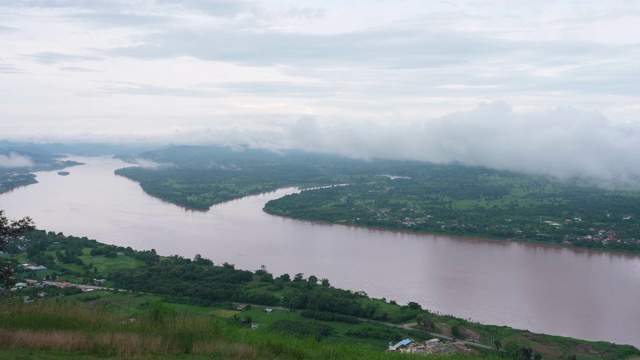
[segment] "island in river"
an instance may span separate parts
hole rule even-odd
[[[33,173],[39,171],[57,170],[82,164],[78,162],[60,159],[64,156],[52,154],[33,145],[26,149],[34,151],[27,151],[22,149],[9,147],[5,148],[0,148],[0,155],[19,158],[21,161],[11,166],[6,166],[0,167],[0,193],[4,193],[16,188],[37,183],[36,177]],[[6,146],[16,146],[11,143],[1,142]],[[69,174],[65,171],[62,171],[58,173],[66,172],[65,176]],[[24,144],[19,148],[25,148]]]
[[[139,166],[120,169],[115,173],[138,182],[148,194],[188,208],[206,210],[214,204],[287,186],[317,187],[270,202],[264,207],[266,212],[292,218],[401,231],[529,241],[599,250],[640,253],[640,189],[634,188],[602,189],[580,180],[562,181],[551,178],[456,164],[446,165],[412,161],[375,160],[365,161],[324,154],[312,154],[295,151],[280,153],[247,149],[240,151],[217,147],[196,147],[182,146],[147,152],[140,155],[147,162],[155,164],[152,168]],[[345,186],[330,186],[333,184],[349,184]]]

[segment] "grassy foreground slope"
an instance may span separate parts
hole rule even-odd
[[[210,316],[169,311],[160,307],[152,310],[132,321],[127,317],[105,309],[95,309],[71,303],[40,302],[24,304],[2,301],[0,305],[0,358],[33,359],[111,358],[246,359],[399,359],[407,356],[389,354],[349,345],[315,341],[311,339],[299,339],[278,334],[258,332],[232,325]],[[446,359],[464,358],[457,355]]]

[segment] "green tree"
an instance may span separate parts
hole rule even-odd
[[[502,343],[498,340],[495,340],[494,342],[494,346],[496,349],[496,350],[500,351],[502,347]]]
[[[20,236],[28,231],[34,230],[35,228],[32,218],[26,217],[20,220],[10,220],[4,215],[4,211],[0,209],[0,251],[3,251],[6,244],[15,237]],[[14,283],[13,274],[14,276],[13,268],[10,262],[0,261],[0,283],[6,288],[11,287]]]
[[[462,333],[460,329],[459,325],[455,325],[451,327],[451,336],[455,339],[461,339],[462,337]]]
[[[417,323],[419,328],[424,331],[434,331],[435,329],[435,323],[430,319],[426,313],[418,315],[417,319]]]
[[[200,265],[209,266],[213,266],[213,261],[209,259],[203,257],[199,254],[196,254],[193,261],[197,264]]]

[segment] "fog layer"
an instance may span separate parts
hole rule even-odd
[[[335,151],[352,157],[410,159],[445,163],[452,162],[531,173],[552,175],[560,178],[583,177],[600,180],[618,185],[630,182],[640,175],[640,167],[637,157],[640,147],[640,133],[637,126],[613,124],[600,114],[567,108],[560,108],[545,112],[515,113],[506,103],[499,102],[480,105],[472,111],[456,113],[428,122],[417,122],[407,125],[346,124],[324,127],[312,118],[301,119],[289,130],[295,146],[312,151]]]
[[[481,103],[471,111],[453,113],[443,117],[426,121],[404,122],[385,124],[364,121],[360,122],[325,123],[312,116],[300,118],[293,124],[271,131],[254,131],[237,129],[216,131],[209,129],[172,133],[187,142],[231,145],[245,143],[253,147],[276,149],[295,148],[315,152],[338,153],[349,157],[367,159],[377,158],[427,161],[441,163],[459,163],[536,174],[549,175],[563,179],[578,177],[592,180],[606,186],[616,186],[635,183],[640,174],[640,163],[636,160],[640,147],[640,132],[636,124],[614,123],[600,113],[582,111],[572,108],[558,108],[547,111],[517,112],[504,102]]]
[[[34,166],[33,161],[27,156],[22,155],[12,152],[7,155],[0,154],[0,168],[19,168],[30,167]]]

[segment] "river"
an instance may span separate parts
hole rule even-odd
[[[11,219],[32,216],[39,228],[142,250],[154,248],[161,255],[176,254],[191,258],[198,253],[218,264],[229,262],[242,269],[257,270],[262,265],[276,275],[302,273],[328,279],[333,286],[364,292],[373,297],[395,300],[402,305],[413,300],[430,310],[488,324],[506,325],[532,331],[591,340],[601,340],[640,347],[640,256],[601,253],[512,242],[401,233],[299,221],[268,215],[261,210],[266,202],[298,190],[290,188],[215,205],[207,212],[187,210],[144,194],[137,183],[113,174],[114,170],[128,165],[118,159],[72,157],[87,164],[69,168],[70,176],[61,176],[55,172],[37,172],[38,183],[0,195],[0,206]]]

